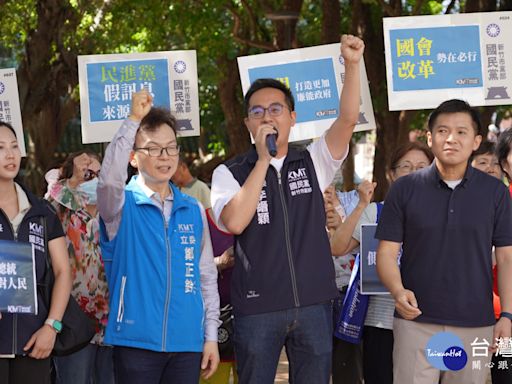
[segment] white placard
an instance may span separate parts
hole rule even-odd
[[[7,68],[5,69],[0,69],[0,120],[10,123],[16,131],[17,138],[21,153],[22,156],[26,156],[26,150],[23,132],[23,128],[17,81],[16,72],[15,68]]]
[[[238,58],[238,62],[243,92],[247,92],[252,82],[259,78],[272,78],[280,80],[290,88],[295,99],[295,109],[297,113],[296,123],[290,133],[289,142],[320,137],[332,124],[339,113],[339,99],[343,85],[345,70],[340,50],[340,43],[241,57]],[[375,129],[375,121],[366,72],[363,60],[361,60],[361,103],[359,121],[354,131],[359,131]]]
[[[125,54],[91,55],[78,57],[82,134],[82,143],[109,142],[123,121],[129,114],[132,94],[144,88],[148,90],[154,97],[154,105],[169,108],[177,120],[178,136],[198,136],[200,132],[198,87],[196,53],[193,49],[188,51],[173,51]]]
[[[512,12],[490,12],[449,15],[384,18],[384,24],[389,110],[401,110],[435,108],[443,101],[455,98],[463,99],[473,106],[484,106],[512,104]]]

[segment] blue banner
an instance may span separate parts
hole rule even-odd
[[[154,106],[163,106],[167,108],[171,105],[170,100],[168,59],[152,59],[144,60],[138,60],[92,63],[86,64],[88,89],[90,122],[100,122],[125,119],[129,116],[132,94],[145,88],[154,96]]]
[[[335,337],[351,343],[357,344],[361,341],[367,309],[368,310],[369,296],[362,294],[360,288],[360,280],[359,259],[360,255],[357,255],[350,280],[348,289],[344,299],[340,315],[336,322],[334,333]]]
[[[360,256],[361,284],[361,291],[365,294],[384,294],[389,293],[378,277],[376,266],[376,257],[379,240],[375,238],[375,235],[377,224],[365,224],[361,226]]]
[[[295,108],[297,112],[297,123],[301,123],[319,120],[336,118],[339,113],[339,96],[336,81],[334,67],[331,58],[320,59],[253,68],[248,69],[249,77],[251,83],[260,78],[274,78],[280,80],[290,88],[294,97],[296,104]]]
[[[393,91],[404,91],[455,88],[483,87],[483,81],[480,44],[480,28],[477,24],[467,26],[460,26],[402,29],[390,29],[390,41],[393,84]]]
[[[32,245],[28,243],[0,240],[0,312],[17,313],[26,313],[37,314],[37,306],[35,276],[34,255]]]

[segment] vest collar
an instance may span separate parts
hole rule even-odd
[[[145,204],[149,204],[154,205],[153,201],[149,198],[139,185],[136,180],[138,176],[136,175],[131,179],[126,188],[127,191],[131,192],[134,198],[137,205]],[[169,182],[169,186],[172,192],[173,196],[173,202],[172,211],[179,209],[186,206],[186,202],[183,194],[179,190],[173,183]]]

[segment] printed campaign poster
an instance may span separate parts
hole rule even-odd
[[[340,43],[241,57],[237,58],[244,95],[253,81],[259,78],[274,78],[280,80],[290,88],[295,99],[295,109],[297,113],[296,125],[292,128],[289,139],[291,141],[297,141],[320,137],[332,124],[339,113],[339,99],[343,85],[345,73],[342,57],[340,53]],[[364,62],[361,60],[361,103],[359,121],[354,131],[359,131],[375,129],[375,120]]]
[[[34,252],[31,244],[11,241],[0,240],[0,312],[15,313],[26,313],[37,314],[38,309],[36,295]]]
[[[389,292],[381,282],[378,276],[376,266],[376,257],[379,240],[375,239],[375,235],[377,224],[362,224],[361,229],[360,254],[361,290],[362,294],[389,294]]]
[[[5,69],[0,69],[0,121],[4,121],[10,123],[16,131],[18,142],[22,156],[26,156],[26,151],[24,139],[21,113],[17,81],[16,72],[15,68],[7,68]]]
[[[109,142],[123,121],[130,114],[131,98],[132,94],[145,88],[153,95],[154,105],[169,108],[177,120],[178,135],[183,136],[198,136],[200,132],[198,87],[196,51],[167,51],[162,52],[123,54],[91,55],[78,57],[82,132],[82,143]]]
[[[457,98],[465,100],[473,106],[500,105],[512,104],[512,17],[512,12],[489,12],[448,15],[384,18],[384,30],[389,110],[431,109],[448,99]]]

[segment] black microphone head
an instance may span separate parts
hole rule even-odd
[[[266,136],[266,143],[269,153],[272,157],[275,157],[277,154],[277,146],[276,142],[277,134],[270,134]]]

